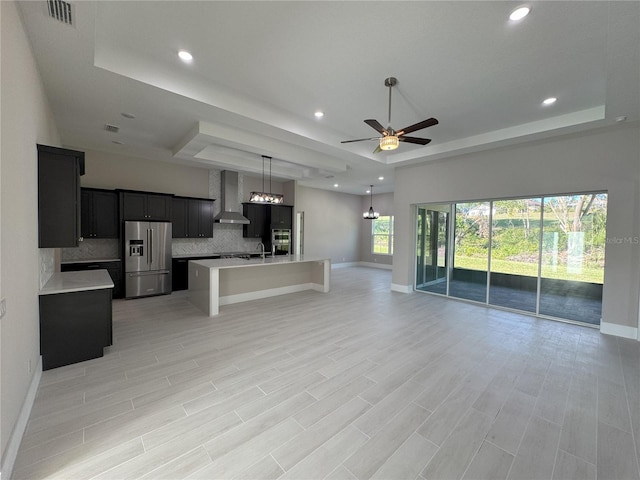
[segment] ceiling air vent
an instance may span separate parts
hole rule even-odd
[[[109,132],[116,133],[118,133],[120,129],[120,127],[113,125],[109,124],[105,124],[105,130]]]
[[[62,0],[47,0],[47,4],[48,8],[49,16],[61,22],[69,25],[73,25],[74,18],[73,11],[73,6],[69,3]]]

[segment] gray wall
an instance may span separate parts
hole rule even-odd
[[[621,334],[637,333],[640,284],[640,248],[638,244],[640,209],[640,130],[638,123],[599,130],[589,134],[577,134],[520,146],[476,153],[441,161],[397,169],[395,179],[396,246],[393,270],[393,288],[401,290],[413,284],[414,215],[412,204],[425,203],[604,190],[608,191],[608,209],[607,234],[609,239],[624,238],[631,240],[626,243],[609,242],[606,247],[605,285],[603,295],[603,322],[623,327],[616,331]]]
[[[368,210],[371,204],[371,199],[369,195],[361,196],[361,205],[360,220],[361,224],[360,237],[360,261],[366,263],[384,265],[389,266],[393,264],[393,255],[376,255],[371,253],[372,248],[371,221],[362,219],[362,213]],[[373,204],[374,210],[380,213],[380,215],[394,215],[394,198],[393,193],[373,194]]]
[[[294,216],[296,212],[304,212],[304,255],[330,258],[333,264],[348,262],[357,262],[360,258],[359,246],[360,242],[360,231],[363,222],[362,213],[361,196],[296,186]]]
[[[78,148],[85,152],[85,164],[86,172],[81,180],[82,186],[109,189],[117,188],[168,193],[177,195],[209,198],[209,178],[207,169],[174,164],[166,162],[150,160],[122,155]]]
[[[30,390],[38,377],[39,347],[39,326],[38,293],[41,281],[45,281],[52,272],[53,249],[38,249],[37,200],[37,143],[59,146],[60,140],[27,37],[15,3],[4,1],[0,3],[1,28],[0,33],[1,108],[0,175],[1,180],[0,197],[0,298],[6,298],[7,312],[0,324],[0,421],[3,477],[8,476],[7,465],[8,445],[19,419],[24,420],[20,415]],[[10,449],[18,447],[12,443]]]

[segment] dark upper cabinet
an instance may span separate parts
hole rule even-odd
[[[39,248],[77,247],[81,236],[81,205],[80,176],[84,174],[84,152],[77,151],[41,145],[37,145],[38,153],[38,204]]]
[[[243,225],[243,237],[248,238],[264,238],[266,231],[268,225],[267,220],[267,205],[254,203],[243,203],[243,214],[251,223]]]
[[[292,207],[284,205],[270,205],[270,225],[271,229],[292,229]]]
[[[211,238],[213,235],[213,201],[215,200],[183,197],[173,197],[172,202],[172,222],[173,226],[172,233],[173,238]]]
[[[173,195],[168,195],[142,192],[121,191],[122,219],[125,221],[129,220],[134,221],[171,221],[172,199]]]
[[[272,229],[292,229],[292,206],[282,205],[273,205],[254,203],[243,203],[243,215],[250,220],[250,224],[243,226],[243,237],[248,238],[262,238],[264,242],[270,242]]]
[[[118,238],[118,197],[115,191],[86,188],[81,189],[81,229],[83,238]]]

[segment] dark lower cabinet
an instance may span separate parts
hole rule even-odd
[[[101,269],[106,269],[110,276],[114,285],[112,296],[117,299],[124,297],[124,287],[122,279],[122,269],[120,261],[109,261],[105,262],[89,262],[63,263],[61,266],[61,272],[72,271],[81,271]]]
[[[104,356],[104,348],[112,344],[112,321],[111,288],[104,289],[46,295],[39,296],[40,316],[40,352],[42,356],[43,370],[49,369],[84,361]]]
[[[175,257],[172,261],[172,291],[188,290],[188,259],[175,259]]]

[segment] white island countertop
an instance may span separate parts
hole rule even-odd
[[[105,289],[115,287],[107,270],[103,269],[98,270],[76,271],[54,273],[44,286],[39,292],[39,295],[46,295],[77,292],[82,291]]]
[[[264,259],[259,257],[247,259],[241,258],[208,259],[202,260],[190,260],[195,264],[209,268],[222,268],[253,267],[263,265],[288,264],[295,263],[320,262],[324,262],[328,258],[314,257],[307,257],[300,255],[283,255],[279,256],[268,256]]]
[[[330,291],[330,282],[331,262],[329,258],[296,256],[282,256],[244,259],[234,258],[199,260],[189,260],[189,298],[192,303],[210,316],[218,315],[220,306],[309,290],[325,293]]]

